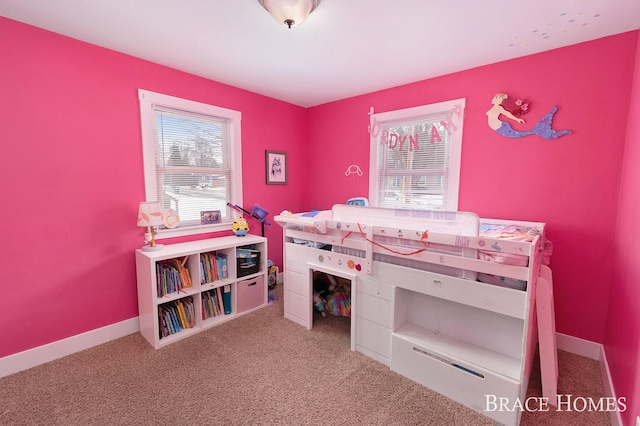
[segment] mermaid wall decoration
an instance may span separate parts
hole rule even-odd
[[[557,112],[557,107],[553,106],[552,110],[540,119],[532,129],[527,131],[520,131],[513,129],[509,123],[505,121],[501,121],[500,116],[504,116],[519,123],[525,123],[525,120],[519,117],[528,111],[529,104],[525,102],[520,104],[515,114],[505,107],[504,103],[508,99],[508,95],[504,93],[497,93],[492,100],[492,107],[486,112],[489,127],[501,135],[510,138],[519,138],[534,134],[546,139],[556,139],[564,135],[573,133],[569,130],[557,131],[551,128],[554,114]]]

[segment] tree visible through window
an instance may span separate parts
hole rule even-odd
[[[444,210],[457,210],[464,99],[459,100],[372,115],[371,126],[370,204],[378,207]]]
[[[239,149],[240,139],[240,113],[212,106],[140,90],[140,97],[143,128],[143,142],[145,162],[145,180],[148,200],[158,200],[165,209],[172,209],[178,212],[181,228],[200,225],[201,211],[220,210],[223,222],[229,222],[234,219],[226,203],[241,199],[241,174]]]

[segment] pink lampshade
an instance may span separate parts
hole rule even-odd
[[[148,227],[159,226],[163,224],[163,212],[159,202],[155,201],[148,202],[140,202],[138,217],[137,222],[137,226],[142,227]]]

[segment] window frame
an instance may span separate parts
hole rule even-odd
[[[457,211],[458,207],[463,129],[465,105],[466,98],[462,98],[448,101],[380,113],[370,113],[370,162],[369,185],[369,202],[372,207],[384,207],[379,198],[380,193],[381,147],[385,146],[381,141],[382,136],[381,127],[409,121],[417,121],[424,117],[442,114],[451,114],[451,119],[455,127],[451,129],[448,164],[448,188],[444,204],[443,211]],[[418,204],[414,206],[419,210]]]
[[[145,192],[146,201],[158,201],[158,195],[156,165],[157,132],[154,114],[154,105],[185,112],[225,119],[229,121],[229,142],[231,146],[229,162],[231,170],[231,186],[229,203],[233,200],[242,200],[242,169],[241,126],[241,112],[225,108],[142,89],[138,89],[141,119],[141,131]],[[157,231],[156,239],[169,238],[231,230],[233,219],[236,215],[234,209],[230,209],[230,219],[218,224],[179,226],[175,228],[162,228]]]

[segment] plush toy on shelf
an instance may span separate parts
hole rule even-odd
[[[239,237],[245,236],[248,232],[249,228],[247,220],[242,217],[239,217],[234,220],[232,227],[232,229],[235,235]]]

